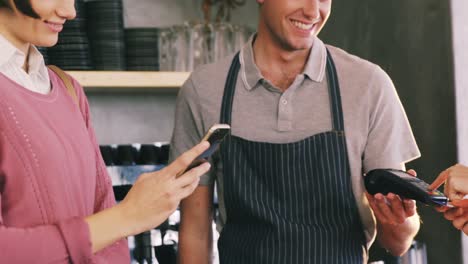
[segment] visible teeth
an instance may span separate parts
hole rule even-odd
[[[312,28],[313,24],[305,24],[295,20],[292,20],[292,23],[297,27],[304,30],[310,30]]]

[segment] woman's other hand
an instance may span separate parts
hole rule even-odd
[[[173,162],[161,170],[154,172],[142,174],[137,180],[123,201],[119,204],[123,209],[124,215],[135,222],[130,225],[135,228],[129,232],[136,234],[147,230],[156,227],[168,218],[177,208],[181,200],[190,195],[198,185],[200,176],[208,172],[210,168],[210,164],[206,162],[183,173],[192,162],[198,156],[209,147],[209,143],[204,141],[180,156]]]

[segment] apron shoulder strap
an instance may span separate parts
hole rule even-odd
[[[71,97],[72,99],[78,106],[79,108],[79,103],[76,91],[70,79],[66,73],[58,67],[54,65],[48,65],[49,70],[50,69],[59,76],[59,77],[65,85],[68,93]]]
[[[231,124],[231,115],[233,102],[236,86],[237,78],[240,67],[240,59],[239,61],[240,51],[234,57],[231,64],[227,77],[224,89],[224,93],[222,99],[221,111],[220,116],[220,124]]]
[[[340,90],[340,86],[337,73],[336,67],[330,52],[327,48],[327,63],[326,67],[329,86],[330,102],[331,112],[333,120],[333,130],[343,133],[344,131],[344,120],[342,106]]]

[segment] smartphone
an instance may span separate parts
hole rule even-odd
[[[230,130],[230,125],[226,124],[215,124],[209,129],[201,141],[207,141],[210,143],[210,147],[197,157],[181,174],[188,170],[201,164],[207,161],[210,156],[218,149],[219,145],[223,140]]]

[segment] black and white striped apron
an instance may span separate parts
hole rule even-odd
[[[366,243],[353,192],[345,138],[339,85],[333,60],[327,50],[327,70],[333,122],[333,131],[318,134],[297,142],[282,144],[249,141],[230,134],[221,145],[224,179],[224,196],[227,215],[227,221],[221,233],[218,245],[221,264],[233,263],[240,264],[285,264],[308,263],[326,264],[333,263],[364,263]],[[238,53],[232,63],[227,79],[223,98],[220,122],[231,124],[231,114],[238,72],[240,68]]]

